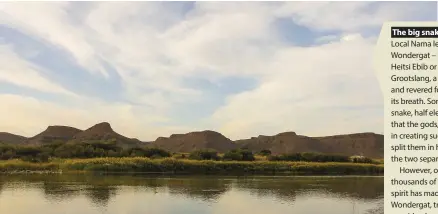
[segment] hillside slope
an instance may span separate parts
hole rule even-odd
[[[369,157],[378,158],[384,158],[384,136],[379,134],[371,133],[355,133],[357,134],[340,135],[321,137],[315,138],[324,144],[326,151],[332,153],[337,153],[353,155],[361,155]]]
[[[72,139],[74,135],[83,131],[81,130],[73,127],[56,125],[54,126],[49,126],[42,132],[33,137],[30,138],[25,141],[25,144],[36,145],[38,145],[46,143],[51,143],[55,141],[60,141],[65,142]]]
[[[0,132],[0,141],[1,143],[14,144],[21,144],[28,139],[26,137],[9,133],[5,132]]]
[[[203,131],[193,132],[183,134],[174,134],[167,138],[165,137],[160,137],[155,141],[150,144],[151,147],[156,147],[167,150],[173,152],[190,152],[195,150],[206,149],[213,149],[219,152],[225,152],[238,147],[236,145],[235,143],[221,134],[220,133],[208,130]]]
[[[131,138],[126,137],[114,131],[111,126],[108,122],[103,122],[95,125],[85,130],[74,135],[71,140],[70,143],[86,141],[106,141],[115,140],[118,145],[124,147],[130,147],[139,145],[146,144],[137,139]]]
[[[383,158],[383,135],[380,135],[372,133],[363,133],[340,135],[321,137],[314,137],[300,136],[293,132],[284,132],[286,133],[281,133],[274,136],[260,136],[249,139],[240,140],[236,141],[240,148],[247,148],[255,152],[258,152],[262,150],[269,150],[274,154],[278,154],[300,152],[314,152],[338,154],[351,155],[362,155],[375,158]]]

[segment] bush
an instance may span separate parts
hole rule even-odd
[[[36,158],[38,161],[39,162],[49,162],[50,156],[50,154],[46,153],[41,153],[39,154],[38,154]]]
[[[253,161],[256,159],[251,151],[238,149],[239,150],[232,150],[224,154],[223,159],[224,160],[231,161],[229,160],[240,161]]]
[[[191,153],[190,152],[189,159],[196,160],[219,160],[218,153],[216,151],[212,150],[198,150]]]
[[[268,156],[272,154],[270,150],[262,150],[257,154],[264,156]]]
[[[128,149],[129,156],[134,157],[141,157],[145,156],[145,153],[143,149],[138,147],[134,147],[136,148],[132,148]]]
[[[0,158],[0,159],[5,160],[13,159],[16,155],[14,150],[9,150],[2,152]]]
[[[16,151],[14,147],[7,145],[1,145],[0,148],[0,159],[3,160],[14,159],[12,158],[16,157]]]
[[[350,162],[350,156],[331,154],[310,153],[293,153],[291,154],[285,154],[281,155],[273,156],[272,155],[268,157],[268,160],[273,161],[295,161],[316,162]]]
[[[231,152],[226,152],[223,157],[223,160],[229,161],[233,160],[237,161],[241,161],[243,159],[242,154],[238,153],[239,152],[235,152],[229,151]]]
[[[110,150],[107,152],[107,156],[110,157],[119,157],[120,155],[121,154],[117,152],[112,150]]]
[[[176,159],[186,159],[187,158],[186,154],[175,153],[172,157]]]
[[[147,157],[171,157],[171,154],[168,152],[162,149],[156,148],[147,148],[145,149],[144,150],[144,155]]]
[[[35,156],[40,153],[41,153],[41,149],[37,147],[29,146],[24,146],[22,147],[18,147],[16,150],[16,155],[19,156]]]

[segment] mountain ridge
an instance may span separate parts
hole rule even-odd
[[[94,141],[99,140],[108,141],[115,140],[119,146],[126,147],[144,146],[164,149],[173,152],[189,152],[201,149],[213,149],[219,152],[225,152],[234,149],[242,148],[257,152],[264,150],[269,150],[274,154],[281,154],[299,152],[307,152],[330,153],[349,155],[362,155],[375,158],[383,158],[383,135],[370,132],[366,132],[316,137],[311,137],[298,134],[292,131],[282,132],[271,136],[263,135],[233,141],[222,134],[211,130],[195,131],[182,134],[172,134],[167,137],[159,137],[153,141],[141,141],[135,138],[129,138],[114,131],[110,123],[106,122],[100,122],[84,130],[78,129],[73,127],[58,125],[49,126],[42,132],[34,136],[29,138],[5,132],[0,132],[0,142],[13,144],[26,145],[39,145],[55,141],[66,143],[76,143],[86,141]]]

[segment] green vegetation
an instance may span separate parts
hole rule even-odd
[[[164,150],[156,148],[143,148],[139,147],[129,148],[123,148],[118,146],[115,141],[104,142],[100,141],[86,142],[73,144],[60,142],[56,142],[35,146],[0,145],[0,172],[28,171],[51,171],[64,170],[69,171],[73,170],[88,171],[123,172],[179,173],[210,174],[236,173],[269,174],[283,173],[297,174],[383,174],[383,161],[376,161],[366,157],[311,153],[298,153],[279,155],[272,155],[268,149],[255,154],[248,149],[237,149],[221,154],[213,150],[199,150],[189,153],[170,153]]]
[[[62,158],[66,159],[79,158],[112,157],[141,157],[156,158],[171,157],[170,153],[161,149],[155,148],[142,148],[138,147],[130,148],[123,148],[116,145],[116,142],[112,141],[108,142],[103,142],[97,141],[95,142],[86,142],[74,144],[70,144],[59,142],[50,143],[39,146],[22,146],[0,145],[0,160],[19,159],[30,162],[48,162],[50,158]]]
[[[198,150],[191,153],[190,152],[189,159],[194,160],[219,160],[220,158],[217,152],[213,150],[208,149],[206,150]]]
[[[125,157],[123,158],[110,157],[106,158],[70,159],[55,159],[48,163],[34,163],[21,160],[9,160],[0,162],[0,172],[11,172],[23,170],[39,171],[46,170],[57,171],[55,170],[70,171],[107,172],[130,172],[153,173],[209,174],[299,174],[314,175],[318,174],[337,175],[350,175],[355,174],[368,175],[383,174],[383,165],[371,164],[347,163],[314,163],[310,162],[258,161],[253,162],[249,161],[227,161],[201,160],[193,160],[168,158],[154,159],[143,157]]]
[[[251,151],[238,149],[239,150],[232,150],[224,154],[222,159],[224,160],[231,161],[253,161],[256,159]]]
[[[272,154],[270,150],[261,150],[258,154],[262,156],[270,156]]]
[[[344,155],[329,154],[313,153],[309,153],[305,152],[307,153],[300,153],[286,154],[274,156],[270,156],[269,155],[268,160],[273,161],[294,161],[315,162],[338,162],[345,163],[343,162],[364,163],[378,163],[376,162],[375,162],[371,159],[366,157],[358,156],[354,156],[352,157]]]

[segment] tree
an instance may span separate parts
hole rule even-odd
[[[255,159],[255,158],[252,152],[248,150],[236,149],[238,150],[232,150],[225,153],[223,157],[224,160],[228,160],[243,161],[254,161]]]
[[[205,150],[200,150],[194,151],[189,155],[189,159],[198,160],[219,160],[219,158],[218,153],[214,150],[207,149]]]

